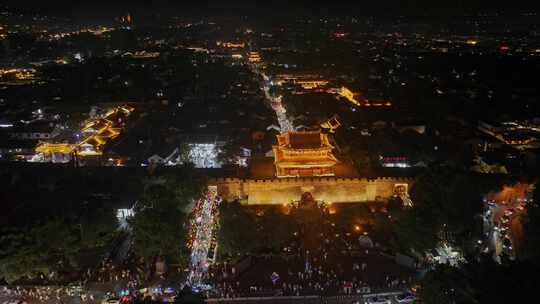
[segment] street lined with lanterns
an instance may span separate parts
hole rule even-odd
[[[215,235],[218,222],[219,211],[218,208],[221,200],[217,195],[217,189],[210,189],[207,193],[197,201],[191,215],[191,219],[189,225],[189,246],[191,249],[191,258],[189,268],[189,272],[187,280],[187,284],[196,290],[202,286],[210,264],[214,261],[215,248],[217,244]]]

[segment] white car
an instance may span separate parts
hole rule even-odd
[[[403,294],[395,296],[395,300],[399,303],[404,303],[408,304],[409,303],[413,303],[416,299],[417,298],[413,295],[408,293],[404,294]]]
[[[118,298],[110,298],[108,299],[104,300],[103,299],[102,304],[118,304],[120,303],[120,299]]]
[[[365,299],[365,303],[370,304],[391,304],[392,302],[388,297],[378,296],[372,296],[374,297],[369,297]]]

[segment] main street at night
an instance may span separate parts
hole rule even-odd
[[[282,96],[274,96],[270,93],[270,89],[273,84],[270,78],[256,66],[254,65],[251,67],[254,72],[254,76],[261,79],[260,82],[262,92],[263,91],[265,99],[268,104],[274,111],[280,128],[280,132],[284,133],[295,130],[294,124],[287,115],[286,109],[284,107],[282,103]]]
[[[526,205],[532,201],[530,193],[530,185],[525,183],[519,183],[512,185],[504,185],[501,191],[495,193],[491,193],[485,198],[486,210],[484,217],[484,229],[485,230],[489,248],[498,259],[503,253],[514,259],[522,253],[524,239],[523,230],[524,216],[526,216]]]
[[[191,251],[189,269],[189,273],[186,284],[199,291],[204,285],[208,268],[215,260],[215,250],[217,245],[216,238],[216,231],[219,220],[219,212],[218,210],[221,200],[217,195],[216,189],[212,189],[197,201],[191,215],[191,220],[189,224],[189,234],[191,239],[189,239]]]

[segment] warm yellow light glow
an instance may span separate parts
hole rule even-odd
[[[219,46],[226,48],[243,48],[245,47],[245,43],[240,43],[226,42],[222,42],[218,41],[216,44]]]
[[[312,89],[317,88],[321,86],[327,85],[329,82],[326,80],[300,80],[295,82],[303,87],[301,88],[308,89]]]
[[[330,133],[335,133],[335,130],[341,126],[341,123],[338,118],[337,115],[335,115],[329,119],[325,121],[320,124],[321,128],[323,128],[329,130]]]
[[[105,118],[99,118],[89,121],[83,126],[82,131],[89,131],[92,127],[100,126],[100,128],[89,135],[76,144],[65,144],[43,143],[38,144],[35,149],[36,153],[49,154],[57,153],[68,154],[75,152],[79,156],[89,156],[102,155],[102,147],[110,140],[115,138],[121,134],[121,128],[113,128],[114,124],[111,120],[107,119],[113,115],[122,112],[126,115],[128,115],[135,110],[132,106],[123,105],[110,110],[105,114]],[[86,147],[82,148],[83,145],[89,145],[91,148]]]
[[[10,68],[12,69],[0,69],[0,76],[8,75],[9,74],[13,74],[17,80],[31,80],[35,79],[36,70],[34,69],[14,68]]]
[[[250,52],[249,54],[248,61],[251,63],[257,63],[262,61],[262,60],[258,52]]]
[[[50,154],[55,153],[69,154],[73,152],[77,147],[77,145],[73,144],[60,144],[44,143],[40,143],[34,150],[38,153]]]
[[[100,151],[81,151],[77,152],[77,155],[80,156],[95,156],[102,155],[102,152]]]
[[[350,102],[356,105],[360,105],[360,103],[354,98],[355,94],[350,90],[347,88],[343,86],[338,92],[339,95],[345,98]]]
[[[276,169],[276,177],[309,176],[334,176],[334,170],[337,160],[332,151],[333,147],[328,140],[328,135],[317,131],[296,131],[281,134],[277,136],[278,144],[273,146],[274,158],[274,162]]]

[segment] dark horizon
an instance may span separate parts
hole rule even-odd
[[[303,0],[289,1],[280,0],[276,1],[259,2],[242,0],[224,1],[207,0],[197,1],[150,0],[146,1],[140,0],[129,1],[125,0],[115,1],[96,0],[92,1],[68,1],[64,0],[44,1],[18,1],[8,0],[5,4],[12,8],[52,14],[64,14],[76,16],[83,14],[101,15],[115,14],[127,11],[167,14],[232,15],[267,14],[270,9],[273,14],[289,14],[308,15],[312,14],[351,15],[389,15],[424,16],[430,15],[437,16],[457,16],[462,14],[493,13],[537,12],[540,4],[522,0],[513,1],[457,0],[452,1],[448,0],[435,2],[426,0],[406,1],[391,0],[375,1],[363,1],[359,2],[339,0],[335,1],[322,1],[318,0],[310,1]]]

